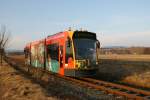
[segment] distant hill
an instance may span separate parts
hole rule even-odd
[[[12,54],[17,55],[15,54],[20,55],[24,54],[24,51],[22,50],[6,50],[6,53],[9,54],[14,55]]]
[[[128,48],[125,46],[105,46],[101,48],[110,48],[108,49],[113,48]]]

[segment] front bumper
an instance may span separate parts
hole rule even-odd
[[[98,70],[96,69],[87,69],[89,70],[85,69],[84,70],[82,69],[83,70],[75,69],[64,69],[64,72],[65,76],[69,76],[78,77],[82,77],[95,76]]]

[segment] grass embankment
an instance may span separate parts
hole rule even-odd
[[[55,81],[48,80],[50,81],[48,85],[46,85],[42,86],[39,81],[35,80],[37,79],[33,77],[36,75],[30,74],[26,74],[22,72],[24,71],[17,70],[11,66],[4,62],[3,66],[0,66],[0,100],[80,100],[79,98],[74,96],[72,92],[72,94],[69,94],[73,91],[68,91],[67,87],[65,87],[61,84]],[[42,78],[46,78],[46,75],[42,77]]]

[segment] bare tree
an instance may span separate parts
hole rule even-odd
[[[7,45],[10,38],[10,33],[6,30],[6,26],[2,25],[4,26],[1,26],[0,31],[0,65],[2,65],[2,61],[4,60],[2,60],[4,55],[5,55],[5,50]]]

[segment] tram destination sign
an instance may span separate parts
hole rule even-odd
[[[95,33],[87,32],[75,32],[73,37],[76,38],[85,38],[92,39],[96,40],[96,34]]]

